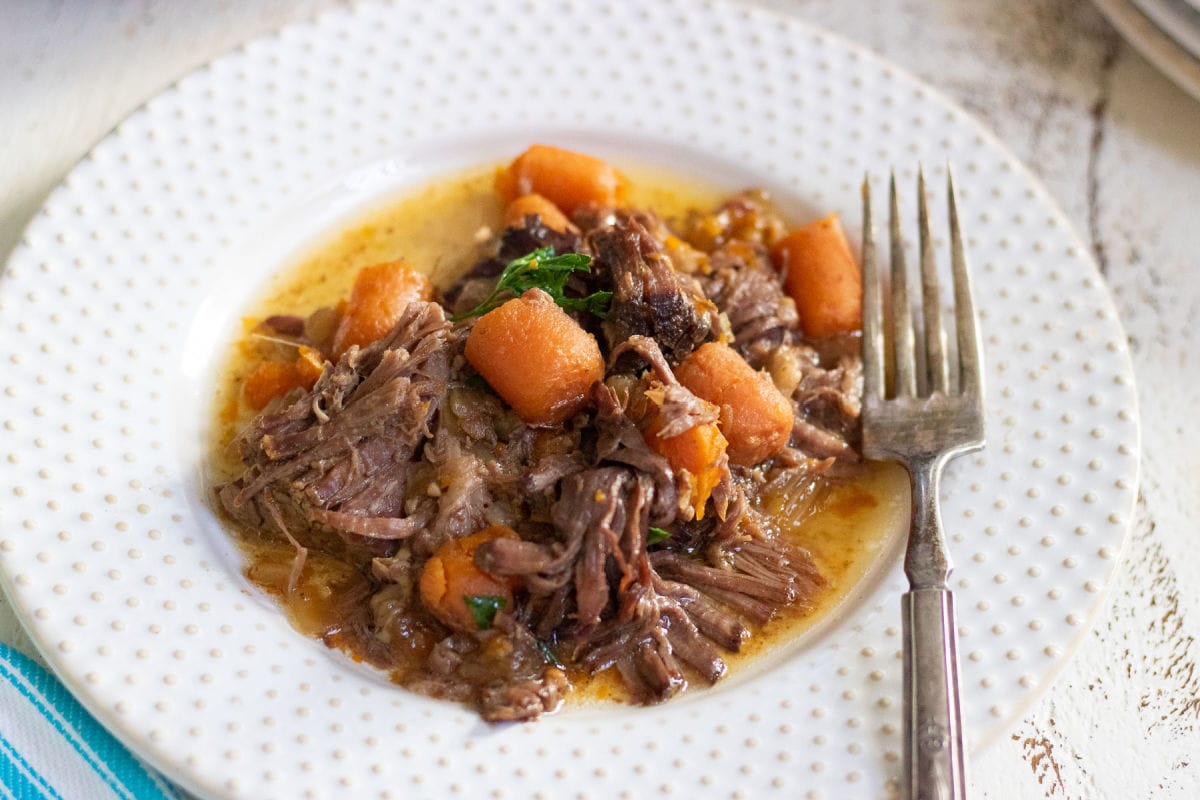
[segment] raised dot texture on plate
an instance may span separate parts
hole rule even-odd
[[[799,219],[838,210],[852,238],[859,236],[857,186],[864,172],[957,169],[986,345],[990,450],[951,466],[942,507],[954,539],[961,624],[971,637],[962,662],[966,728],[976,748],[1005,731],[1080,641],[1118,562],[1137,489],[1138,420],[1125,338],[1087,249],[1027,172],[964,112],[863,50],[790,19],[720,2],[661,0],[634,5],[532,0],[517,25],[509,3],[462,0],[447,14],[415,1],[344,9],[254,42],[180,80],[129,118],[79,164],[26,231],[0,284],[0,361],[6,364],[0,449],[10,465],[0,487],[0,563],[6,588],[46,657],[92,712],[149,760],[201,796],[247,798],[437,796],[576,796],[832,797],[882,795],[899,771],[898,561],[894,558],[825,629],[716,687],[652,709],[586,707],[531,725],[489,728],[455,706],[411,695],[291,630],[273,603],[246,589],[231,547],[205,501],[197,446],[209,399],[202,381],[243,300],[289,252],[350,213],[437,169],[509,157],[533,140],[550,140],[606,155],[712,172],[730,187],[767,185]],[[548,42],[586,28],[589,47],[579,73]],[[630,768],[611,769],[614,743]]]

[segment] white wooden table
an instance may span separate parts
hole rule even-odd
[[[984,120],[1041,177],[1093,250],[1109,282],[1131,341],[1138,378],[1144,439],[1142,495],[1125,561],[1094,631],[1054,685],[1005,740],[979,755],[973,762],[974,796],[990,798],[1200,798],[1200,510],[1200,433],[1194,421],[1200,405],[1200,107],[1127,47],[1087,2],[1048,0],[992,4],[945,0],[884,0],[869,5],[831,0],[758,0],[856,39],[919,75]],[[0,258],[7,254],[42,200],[78,158],[128,112],[179,76],[247,39],[339,4],[330,0],[263,0],[242,4],[213,0],[111,0],[101,3],[5,3],[0,26]],[[0,598],[0,639],[33,652],[9,609]]]

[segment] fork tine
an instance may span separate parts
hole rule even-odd
[[[916,395],[914,348],[914,336],[905,257],[895,176],[893,171],[890,181],[890,248],[892,303],[896,378],[896,396],[901,397],[912,397]]]
[[[864,389],[864,399],[882,399],[885,391],[884,382],[883,356],[884,340],[882,326],[882,307],[872,213],[869,177],[865,175],[861,190],[863,207],[863,237],[862,241],[863,275],[862,299],[863,303],[863,341],[862,345]]]
[[[936,260],[928,213],[925,183],[922,170],[918,169],[918,196],[919,246],[921,266],[922,306],[926,345],[926,363],[929,380],[927,388],[930,393],[947,393],[948,373],[946,356],[945,337],[941,320]]]
[[[979,396],[981,392],[981,366],[980,344],[974,308],[971,286],[959,221],[953,178],[947,167],[948,208],[951,239],[951,252],[955,307],[955,319],[960,371],[959,383],[961,395]]]

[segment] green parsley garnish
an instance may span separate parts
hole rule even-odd
[[[662,528],[652,526],[648,528],[647,541],[648,544],[657,544],[670,538],[672,533]]]
[[[560,669],[564,669],[564,665],[551,649],[548,643],[541,639],[537,639],[537,645],[545,660],[552,665]]]
[[[552,247],[544,247],[509,262],[500,275],[493,291],[484,301],[469,311],[450,318],[455,321],[484,314],[501,304],[497,299],[506,290],[516,297],[533,288],[539,288],[548,293],[557,305],[565,309],[587,311],[601,318],[607,317],[613,292],[601,291],[579,298],[564,296],[565,285],[572,273],[577,271],[590,272],[591,257],[583,254],[569,253],[556,255]]]
[[[505,604],[505,599],[499,596],[483,595],[463,596],[465,603],[472,614],[479,630],[486,630],[491,628],[496,614]]]

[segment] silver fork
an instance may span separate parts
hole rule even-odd
[[[904,565],[911,589],[902,596],[904,670],[904,797],[914,800],[964,800],[966,791],[965,762],[957,672],[957,633],[953,594],[947,584],[952,567],[939,515],[939,486],[943,466],[953,457],[984,446],[981,351],[952,179],[947,180],[958,363],[952,373],[941,316],[936,263],[923,175],[918,172],[918,210],[924,357],[917,359],[894,173],[890,182],[891,354],[885,349],[883,298],[872,224],[869,184],[863,186],[863,331],[864,397],[862,418],[863,452],[867,458],[902,462],[911,474],[911,520]],[[889,396],[885,376],[885,359],[894,353],[894,391]]]

